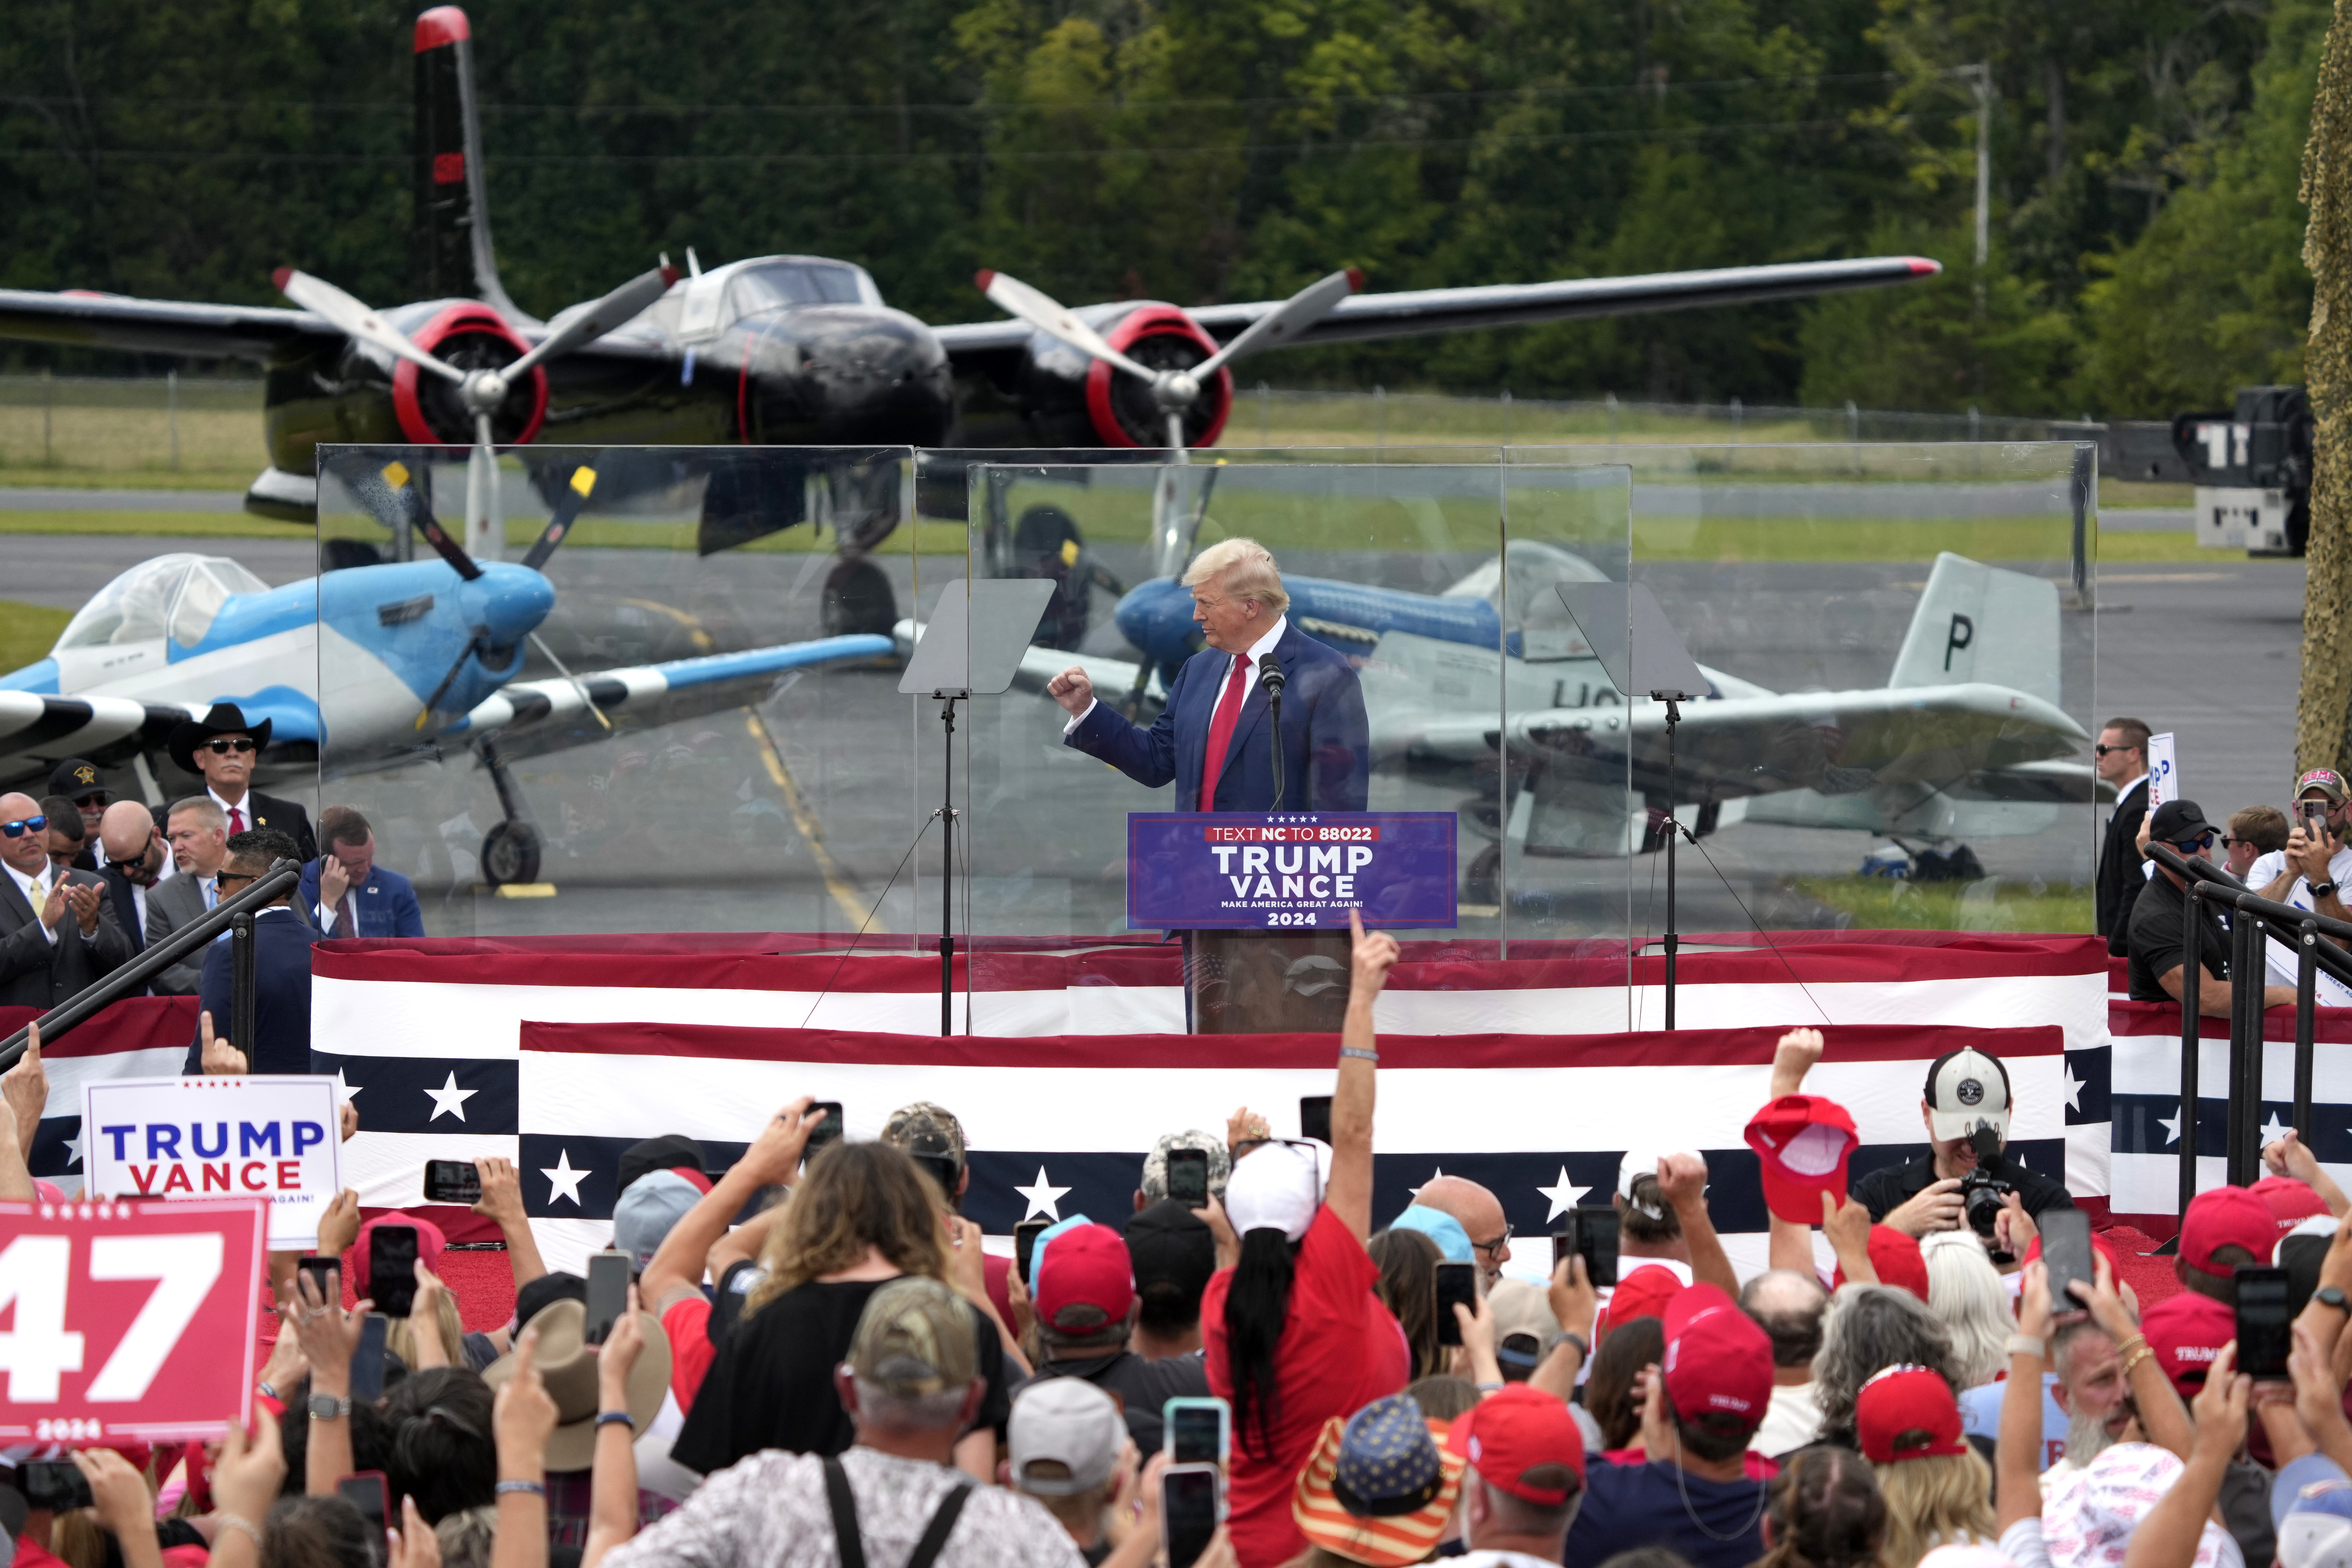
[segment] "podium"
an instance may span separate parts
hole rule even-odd
[[[1341,1029],[1351,984],[1351,935],[1347,930],[1309,931],[1203,929],[1185,931],[1184,975],[1191,1029],[1197,1034],[1337,1033]]]

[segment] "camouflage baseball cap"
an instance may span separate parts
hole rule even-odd
[[[943,1107],[929,1101],[918,1101],[894,1111],[885,1124],[880,1140],[912,1155],[950,1158],[961,1169],[966,1162],[965,1135],[958,1119]]]
[[[860,1318],[846,1360],[855,1377],[897,1397],[918,1397],[967,1386],[977,1374],[977,1345],[971,1309],[945,1285],[925,1277],[905,1275],[886,1284],[868,1300]]]
[[[1212,1194],[1222,1195],[1232,1172],[1232,1159],[1223,1142],[1212,1133],[1196,1129],[1162,1135],[1144,1160],[1140,1187],[1150,1203],[1167,1198],[1167,1155],[1171,1149],[1183,1148],[1206,1150],[1208,1186]]]

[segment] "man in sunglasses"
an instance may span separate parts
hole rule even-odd
[[[0,795],[0,1006],[24,1006],[47,1011],[131,959],[131,949],[111,913],[100,879],[91,873],[58,867],[51,859],[47,813],[26,794]]]
[[[2336,771],[2320,767],[2303,773],[2296,782],[2295,801],[2289,816],[2291,827],[2284,850],[2261,856],[2252,862],[2243,880],[2263,897],[2338,920],[2352,919],[2338,887],[2352,878],[2352,849],[2346,846],[2347,784]]]
[[[215,703],[203,720],[180,723],[171,732],[165,748],[175,763],[205,779],[208,794],[223,812],[230,837],[253,829],[286,833],[305,862],[318,858],[318,846],[308,815],[299,804],[251,790],[250,784],[257,758],[269,742],[272,721],[249,723],[238,707],[231,703]]]
[[[2127,934],[2128,994],[2135,1001],[2179,1002],[2183,994],[2187,933],[2181,878],[2158,863],[2156,879],[2133,905]],[[2200,1013],[2205,1016],[2228,1016],[2234,978],[2229,972],[2230,937],[2210,905],[2200,901],[2200,957],[2205,974],[2200,988]],[[2150,815],[2147,826],[2149,842],[2168,844],[2185,858],[2209,859],[2219,833],[2192,800],[2168,801]],[[2296,998],[2293,986],[2264,985],[2264,1006],[2292,1005]],[[2261,984],[2259,973],[2246,983]]]
[[[2095,931],[2108,939],[2109,953],[2122,956],[2126,951],[2126,935],[2132,907],[2145,882],[2145,869],[2136,844],[2148,810],[2147,750],[2151,730],[2145,721],[2128,717],[2111,720],[2103,730],[2095,747],[2096,774],[2115,790],[2116,805],[2106,824],[2095,879]]]

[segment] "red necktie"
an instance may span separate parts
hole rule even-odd
[[[1235,656],[1231,676],[1214,711],[1206,747],[1202,777],[1196,810],[1214,811],[1214,795],[1245,693],[1247,674],[1251,662],[1246,656]]]
[[[232,833],[240,833],[245,830],[242,814],[238,806],[233,805],[229,809],[230,829]]]

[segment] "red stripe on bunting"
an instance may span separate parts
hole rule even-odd
[[[937,955],[846,951],[836,936],[714,933],[589,937],[338,940],[314,949],[313,974],[336,980],[448,984],[904,994],[935,993],[940,980]],[[1776,934],[1769,948],[1751,934],[1685,939],[1738,951],[1682,953],[1679,977],[1685,984],[1892,984],[1936,980],[2084,975],[2104,973],[2107,957],[2097,937],[2011,937],[1941,932],[1795,932]],[[1622,942],[1513,942],[1511,959],[1498,963],[1492,942],[1410,942],[1388,987],[1401,991],[1504,991],[1663,984],[1663,958],[1629,955]],[[955,984],[985,992],[1059,990],[1080,986],[1175,986],[1181,984],[1181,956],[1173,942],[1050,938],[1024,941],[1021,950],[959,954]]]
[[[964,1037],[671,1023],[546,1023],[525,1020],[520,1026],[522,1052],[917,1067],[1225,1069],[1255,1068],[1329,1068],[1335,1058],[1335,1037],[1330,1034],[1070,1036],[1017,1037]],[[1472,1069],[1769,1065],[1785,1025],[1736,1029],[1561,1036],[1500,1034],[1410,1036],[1383,1033],[1380,1042],[1382,1068]],[[1824,1028],[1827,1061],[1919,1061],[1971,1044],[2004,1058],[2062,1056],[2064,1032],[2056,1026],[2008,1028],[1834,1026]]]
[[[2109,1000],[2109,1033],[2115,1037],[2167,1037],[2178,1041],[2182,1025],[2179,1004]],[[2321,1007],[2315,1009],[2315,1042],[2352,1045],[2352,1008]],[[2294,1008],[2282,1005],[2265,1011],[2265,1039],[2292,1043],[2294,1037]],[[2230,1020],[2225,1016],[2206,1016],[2200,1019],[2200,1038],[2227,1040],[2230,1037]]]
[[[89,1058],[147,1049],[184,1049],[196,1037],[199,1005],[195,996],[134,997],[112,1004],[73,1030],[42,1045],[46,1058]],[[0,1006],[0,1039],[40,1018],[46,1009]]]

